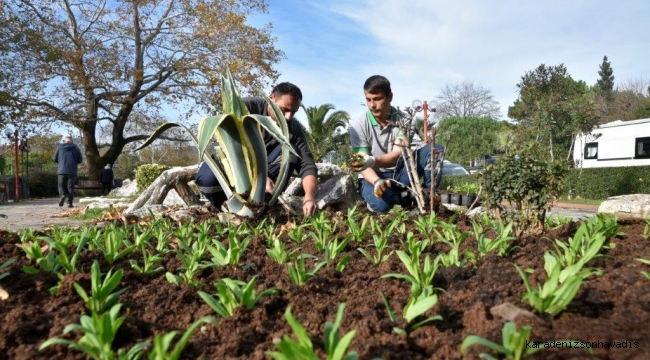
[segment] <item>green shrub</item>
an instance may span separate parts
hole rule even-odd
[[[571,169],[569,172],[564,194],[589,199],[605,199],[611,196],[640,193],[645,194],[650,193],[650,166],[628,166],[626,167],[596,168],[582,169]]]
[[[532,149],[527,149],[518,155],[513,154],[500,157],[498,162],[489,166],[479,176],[485,193],[483,205],[493,211],[500,221],[514,221],[517,237],[525,230],[535,231],[543,229],[546,211],[550,209],[552,201],[561,195],[569,168],[567,163],[557,161],[553,162],[539,157]],[[504,207],[502,203],[508,203],[510,207]]]
[[[143,164],[137,168],[135,174],[135,178],[137,185],[138,191],[142,192],[144,190],[159,177],[161,173],[169,169],[170,167],[166,165],[152,164]]]
[[[29,181],[29,194],[31,198],[37,198],[54,197],[58,196],[58,182],[57,173],[52,173],[39,172],[35,173],[30,173],[28,181]]]

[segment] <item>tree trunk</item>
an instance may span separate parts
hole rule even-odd
[[[200,203],[189,187],[188,182],[193,180],[198,170],[197,164],[185,167],[176,167],[165,171],[132,203],[129,206],[124,212],[128,214],[145,206],[158,204],[162,204],[169,191],[174,188],[188,205],[194,205]]]

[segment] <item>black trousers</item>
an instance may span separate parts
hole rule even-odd
[[[57,174],[58,182],[58,187],[59,195],[63,197],[65,195],[68,199],[68,204],[72,205],[73,201],[74,191],[74,186],[76,183],[77,175],[63,174]]]
[[[111,190],[111,185],[113,185],[109,182],[107,183],[102,183],[102,195],[107,195]]]

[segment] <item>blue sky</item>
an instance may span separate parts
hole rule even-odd
[[[564,63],[573,78],[595,84],[603,57],[608,56],[614,70],[616,84],[635,79],[650,81],[650,30],[650,0],[565,0],[561,1],[473,0],[442,1],[426,0],[269,0],[269,13],[256,17],[254,21],[273,23],[273,33],[278,39],[277,46],[285,52],[286,58],[276,68],[282,73],[278,81],[291,81],[302,89],[306,107],[330,103],[354,117],[365,110],[360,104],[364,99],[362,87],[366,78],[375,74],[385,75],[391,82],[394,95],[393,105],[406,107],[415,99],[432,100],[443,85],[471,81],[491,90],[501,107],[502,118],[506,119],[507,109],[517,97],[516,84],[524,74],[542,64],[553,65]],[[298,113],[298,118],[304,120],[304,114]]]

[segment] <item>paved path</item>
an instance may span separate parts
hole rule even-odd
[[[35,229],[40,230],[55,225],[68,226],[82,224],[82,221],[69,218],[70,213],[76,209],[69,209],[65,204],[63,208],[58,206],[59,198],[47,198],[43,199],[31,199],[14,203],[8,203],[0,204],[0,213],[8,217],[6,218],[0,216],[0,230],[15,231],[22,229]]]

